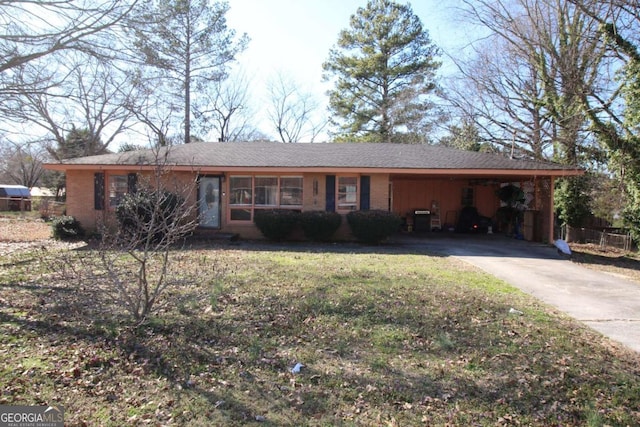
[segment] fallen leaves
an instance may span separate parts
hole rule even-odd
[[[201,271],[217,259],[236,266],[237,273],[214,290],[206,284],[179,288],[167,296],[161,315],[136,328],[119,323],[118,314],[103,307],[91,283],[60,283],[55,274],[42,275],[31,256],[19,267],[7,266],[0,280],[0,404],[58,401],[65,407],[69,425],[242,425],[255,422],[273,425],[491,425],[584,425],[591,412],[610,424],[639,424],[640,415],[632,410],[640,403],[638,359],[566,318],[553,314],[523,296],[489,291],[504,286],[474,271],[454,268],[446,260],[421,254],[399,254],[382,247],[344,250],[333,245],[316,251],[259,250],[247,243],[247,247],[184,249],[180,266],[186,275],[192,267]],[[524,309],[525,315],[508,315],[511,306]],[[297,362],[305,365],[298,373],[289,372]]]

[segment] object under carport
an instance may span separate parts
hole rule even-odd
[[[457,226],[455,231],[464,233],[471,232],[476,232],[487,233],[489,226],[491,226],[491,219],[480,215],[475,207],[470,206],[466,206],[461,211]]]
[[[418,209],[413,211],[413,228],[415,232],[425,232],[430,231],[430,218],[431,212],[426,209]]]

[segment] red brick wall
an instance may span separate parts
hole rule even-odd
[[[94,207],[94,171],[81,171],[71,170],[66,172],[66,204],[67,214],[76,218],[87,231],[94,231],[97,229],[98,221]]]

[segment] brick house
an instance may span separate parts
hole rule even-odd
[[[471,152],[430,145],[339,143],[289,144],[260,142],[256,143],[193,143],[154,150],[144,150],[71,159],[45,165],[47,169],[66,172],[67,213],[77,218],[86,229],[95,229],[140,176],[153,173],[159,163],[169,172],[164,180],[193,187],[189,197],[193,203],[198,203],[200,229],[239,234],[246,238],[259,238],[260,234],[253,223],[253,214],[257,209],[273,208],[335,211],[345,214],[352,210],[380,209],[394,211],[404,218],[407,229],[418,231],[422,215],[440,228],[447,228],[455,224],[463,206],[474,206],[480,215],[494,219],[501,203],[496,194],[499,187],[510,184],[520,187],[525,194],[525,238],[530,240],[553,241],[553,186],[555,178],[583,174],[581,170],[554,163],[512,159],[496,154]],[[342,233],[346,236],[348,229],[343,225]]]

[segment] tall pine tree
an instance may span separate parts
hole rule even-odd
[[[334,80],[335,88],[329,92],[330,109],[333,114],[332,123],[335,127],[335,139],[374,142],[423,142],[430,124],[429,114],[434,108],[430,96],[436,88],[434,77],[440,63],[435,59],[440,51],[431,41],[418,16],[414,14],[410,5],[402,5],[389,0],[369,0],[366,7],[358,9],[350,20],[350,28],[340,32],[337,44],[330,52],[328,60],[323,65],[325,80]]]
[[[212,2],[208,0],[147,0],[144,11],[135,18],[134,27],[137,38],[136,46],[147,65],[158,72],[154,75],[144,77],[150,81],[153,77],[155,87],[165,87],[165,93],[157,95],[168,102],[167,110],[181,109],[183,114],[184,143],[190,142],[194,100],[193,96],[225,78],[227,74],[227,65],[234,60],[236,55],[244,50],[249,39],[245,36],[236,38],[235,31],[227,27],[225,16],[229,9],[227,2]],[[157,84],[160,79],[163,84]]]

